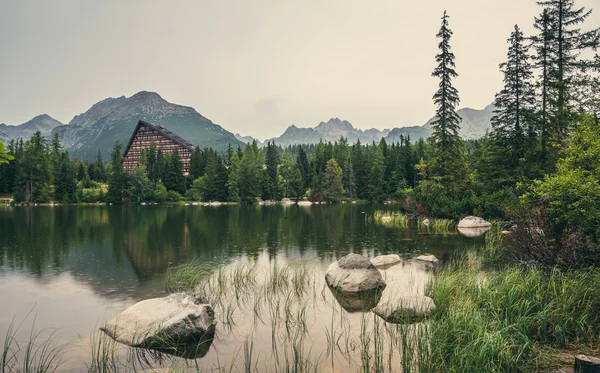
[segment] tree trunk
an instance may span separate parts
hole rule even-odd
[[[600,373],[600,358],[593,357],[589,357],[584,355],[578,355],[575,357],[574,372],[577,373]]]

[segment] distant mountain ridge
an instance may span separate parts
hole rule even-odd
[[[19,138],[28,139],[38,130],[46,137],[50,136],[54,128],[55,128],[64,124],[46,114],[41,114],[24,123],[19,125],[7,125],[3,123],[0,123],[0,141],[6,142],[12,139],[17,139]]]
[[[436,118],[434,117],[421,126],[399,127],[391,129],[378,130],[374,128],[366,130],[357,129],[349,122],[335,117],[326,122],[322,122],[313,128],[303,128],[293,125],[289,126],[281,136],[268,139],[263,142],[257,140],[258,145],[264,146],[268,142],[273,141],[278,145],[285,146],[301,144],[312,144],[320,142],[337,141],[343,136],[351,143],[355,143],[359,140],[363,143],[379,142],[383,138],[389,143],[399,141],[401,135],[405,137],[409,136],[413,140],[430,137],[432,131],[431,124]],[[466,108],[460,109],[456,112],[462,117],[460,134],[463,139],[475,139],[483,137],[491,127],[491,121],[494,109],[493,103],[481,110]],[[241,141],[247,143],[255,140],[252,136],[243,136],[236,133],[236,138]]]

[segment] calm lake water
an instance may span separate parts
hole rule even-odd
[[[108,319],[140,300],[166,295],[165,276],[168,268],[192,261],[210,264],[233,273],[242,266],[259,280],[245,290],[235,289],[229,284],[227,300],[214,308],[219,322],[214,340],[205,356],[196,360],[170,359],[154,356],[146,362],[149,366],[178,366],[208,371],[230,365],[243,372],[251,346],[254,371],[280,371],[291,361],[299,342],[303,345],[304,360],[323,371],[351,371],[360,364],[360,339],[364,338],[365,320],[373,321],[372,313],[347,312],[324,285],[323,276],[328,265],[345,254],[355,252],[371,257],[382,254],[396,253],[408,259],[423,253],[433,254],[443,261],[449,260],[454,251],[482,244],[483,237],[469,238],[456,233],[446,234],[419,233],[416,229],[402,229],[375,224],[370,218],[377,209],[393,210],[395,206],[350,205],[276,206],[174,206],[0,207],[0,339],[4,337],[11,322],[20,326],[15,337],[22,343],[27,343],[32,327],[45,333],[56,330],[60,343],[68,343],[60,370],[87,371],[90,361],[90,336]],[[303,278],[309,290],[284,308],[302,315],[303,321],[295,324],[288,321],[276,327],[273,300],[257,298],[262,282],[272,276],[273,267],[308,266],[311,273]],[[407,260],[402,264],[383,271],[388,285],[383,296],[422,293],[432,270],[424,263]],[[304,324],[302,332],[290,330],[290,325]],[[238,291],[255,294],[240,301]],[[389,364],[398,364],[397,357],[390,357]]]

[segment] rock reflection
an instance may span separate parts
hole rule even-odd
[[[365,292],[351,293],[338,291],[328,286],[328,287],[339,304],[343,309],[350,313],[363,312],[367,312],[376,307],[380,300],[383,293],[381,289]]]

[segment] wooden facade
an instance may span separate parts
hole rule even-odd
[[[155,142],[157,151],[161,150],[164,154],[169,153],[173,153],[177,150],[182,161],[184,175],[188,176],[191,157],[192,153],[196,147],[165,128],[161,125],[155,125],[145,121],[139,120],[124,153],[123,167],[126,172],[130,173],[139,165],[140,159],[140,154],[143,149],[148,149]]]

